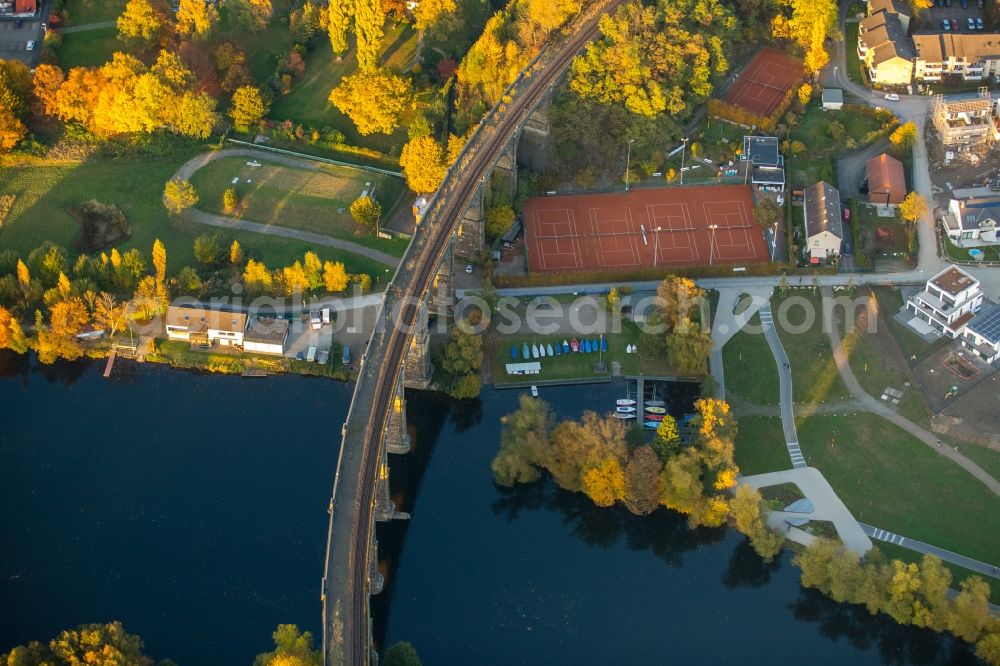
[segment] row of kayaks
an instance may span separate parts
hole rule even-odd
[[[608,352],[607,340],[603,338],[599,339],[585,339],[581,341],[576,338],[555,343],[541,344],[533,344],[529,347],[527,343],[523,343],[520,350],[516,344],[511,347],[511,359],[517,359],[519,354],[524,361],[530,358],[537,359],[571,353],[579,353]]]
[[[645,427],[656,428],[666,415],[667,409],[666,402],[659,400],[648,400],[643,402],[642,413]],[[620,419],[636,419],[639,415],[639,411],[636,400],[628,398],[623,398],[616,401],[616,409],[614,416]]]

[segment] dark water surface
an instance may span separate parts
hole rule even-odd
[[[119,362],[112,380],[101,379],[102,364],[68,364],[45,370],[16,357],[0,355],[0,614],[0,651],[78,624],[123,619],[128,630],[144,637],[149,654],[189,664],[247,664],[270,644],[270,633],[279,622],[294,622],[319,634],[319,593],[329,493],[341,425],[350,399],[349,386],[296,376],[255,379],[201,375]],[[493,485],[488,468],[499,437],[499,417],[516,406],[518,391],[484,391],[484,400],[455,405],[434,395],[410,393],[408,407],[415,449],[408,457],[390,457],[394,495],[413,520],[378,527],[387,591],[374,599],[378,642],[412,641],[426,664],[974,664],[968,650],[930,632],[905,629],[801,589],[788,557],[765,567],[738,535],[725,529],[688,531],[684,519],[664,510],[642,519],[618,509],[597,509],[583,496],[558,491],[549,481],[504,492]],[[585,408],[612,408],[615,394],[606,386],[541,389],[563,417],[576,417]]]

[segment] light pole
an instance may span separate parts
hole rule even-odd
[[[631,146],[635,139],[628,140],[627,161],[627,165],[625,177],[625,191],[628,192],[630,183],[629,184],[630,176],[630,160]]]
[[[772,247],[772,262],[776,261],[775,260],[776,254],[776,247],[777,231],[778,223],[777,221],[773,224]]]
[[[684,171],[685,163],[686,147],[689,137],[684,137],[682,140],[682,160],[680,174],[680,185],[683,185],[684,179]]]
[[[654,230],[654,258],[653,265],[654,269],[657,265],[658,255],[658,241],[659,233],[663,228],[658,226]]]
[[[713,262],[714,252],[714,237],[715,231],[719,226],[715,224],[707,226],[710,231],[710,257],[709,266],[711,267]]]

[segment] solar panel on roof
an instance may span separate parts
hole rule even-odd
[[[980,312],[970,324],[969,328],[993,343],[1000,341],[1000,305],[996,304],[985,310]]]

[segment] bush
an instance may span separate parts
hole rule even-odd
[[[114,204],[106,204],[93,199],[84,202],[70,209],[71,214],[81,225],[80,233],[75,241],[75,245],[80,252],[89,253],[121,244],[131,236],[131,228],[123,212]]]
[[[223,194],[223,206],[228,211],[234,211],[239,202],[235,188],[230,187],[225,190]]]

